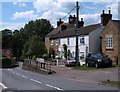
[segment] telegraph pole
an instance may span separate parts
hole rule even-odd
[[[76,36],[76,65],[78,68],[79,57],[78,53],[79,55],[78,42],[78,37],[79,33],[77,32],[79,32],[78,28],[80,27],[78,27],[79,21],[79,11],[78,0],[76,3],[76,28],[75,32]]]

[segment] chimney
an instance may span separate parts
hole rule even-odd
[[[110,6],[108,12],[110,15],[111,13]]]
[[[106,26],[110,19],[111,21],[112,19],[112,15],[110,10],[109,9],[108,13],[105,13],[103,9],[102,11],[101,18],[101,22],[103,26]]]
[[[63,31],[67,29],[67,26],[65,25],[61,25],[61,31]]]
[[[69,17],[69,24],[74,23],[76,22],[76,18],[74,14],[73,17],[71,14]]]
[[[61,25],[63,22],[61,19],[61,17],[58,22],[57,20],[57,27]]]
[[[78,27],[80,28],[84,26],[84,22],[82,17],[80,22],[79,20],[79,24]]]

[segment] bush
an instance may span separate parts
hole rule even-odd
[[[4,58],[6,57],[2,58],[0,61],[2,62],[2,67],[5,67],[12,66],[12,60],[8,58]]]
[[[48,54],[44,54],[43,57],[46,61],[47,60],[49,59],[49,55]]]
[[[32,60],[36,60],[36,56],[34,54],[32,57]]]

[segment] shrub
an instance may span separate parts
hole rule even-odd
[[[8,58],[4,58],[6,57],[2,58],[0,61],[2,62],[2,67],[5,67],[13,65],[12,64],[12,60]]]
[[[47,60],[49,59],[49,55],[48,54],[44,54],[43,57],[46,61]]]

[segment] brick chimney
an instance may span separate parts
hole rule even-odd
[[[80,28],[84,26],[84,22],[82,17],[80,22],[79,20],[79,24],[78,27]]]
[[[111,20],[112,20],[112,16],[111,11],[109,8],[108,13],[105,13],[103,9],[102,11],[101,18],[101,22],[103,26],[106,26],[110,19]]]
[[[61,25],[63,22],[60,18],[57,22],[57,27]]]
[[[74,23],[76,22],[76,18],[74,14],[73,17],[71,14],[69,17],[69,24]]]

